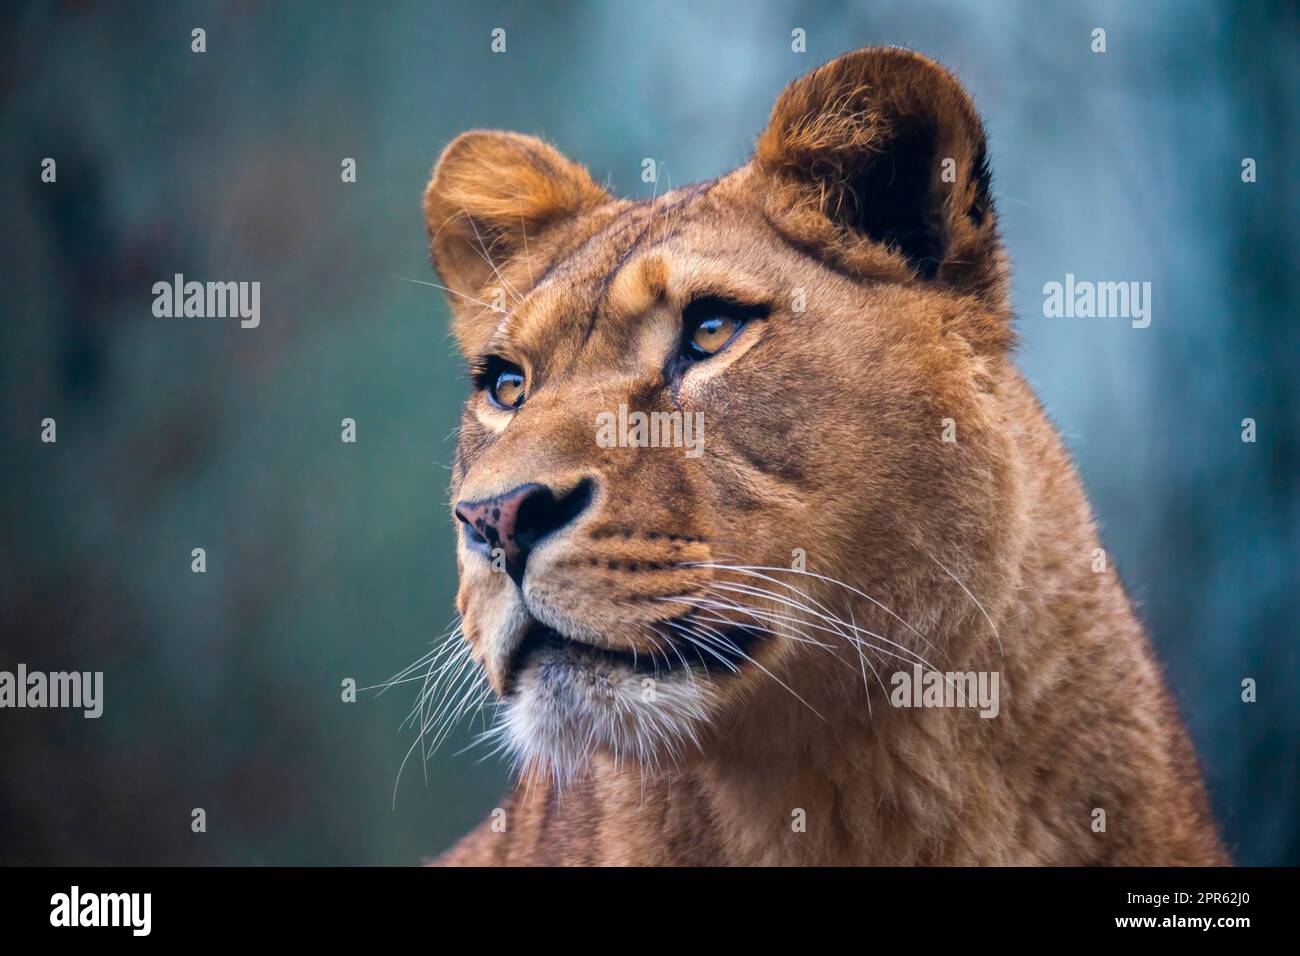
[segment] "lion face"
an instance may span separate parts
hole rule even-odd
[[[779,100],[751,163],[723,178],[639,202],[614,199],[546,143],[514,134],[471,132],[451,143],[438,164],[424,202],[435,264],[450,294],[456,338],[473,370],[474,389],[464,407],[452,483],[464,640],[502,706],[496,735],[525,765],[567,780],[598,753],[653,769],[706,751],[738,727],[791,726],[861,705],[844,693],[845,667],[856,681],[920,648],[919,615],[938,613],[922,597],[954,550],[981,555],[998,547],[999,499],[1010,478],[990,393],[1008,342],[1004,271],[988,196],[982,132],[968,99],[945,71],[914,53],[869,49],[833,62],[791,85]]]

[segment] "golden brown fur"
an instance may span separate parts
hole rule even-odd
[[[1224,862],[1193,755],[1141,627],[1112,570],[1095,571],[1096,531],[1084,491],[1053,429],[1012,362],[1007,268],[989,195],[983,131],[967,95],[944,69],[912,52],[878,48],[847,55],[795,82],[779,99],[751,163],[720,179],[636,203],[606,195],[585,171],[533,137],[477,131],[458,138],[442,156],[424,201],[434,261],[451,294],[455,335],[469,360],[498,354],[524,370],[528,398],[516,412],[493,408],[478,389],[466,404],[453,476],[453,502],[484,501],[531,482],[563,492],[590,481],[592,504],[532,553],[519,584],[458,539],[459,607],[472,655],[513,720],[500,737],[521,763],[520,782],[496,815],[441,858],[448,864],[1195,864]],[[904,709],[889,704],[889,675],[921,658],[937,670],[998,672],[1003,690],[999,715],[988,720],[969,708]],[[692,459],[679,449],[599,447],[596,416],[618,408],[704,413],[704,454]],[[669,368],[686,304],[707,295],[768,307],[720,354],[685,370]],[[712,626],[766,624],[735,674],[677,635],[701,632]],[[689,653],[693,667],[665,671],[650,704],[637,697],[647,675],[591,648],[631,650],[669,666]],[[566,639],[561,664],[518,664],[520,641],[539,621]],[[806,574],[790,570],[796,548],[806,554]]]

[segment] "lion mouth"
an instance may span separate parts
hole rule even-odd
[[[531,668],[537,668],[543,681],[547,681],[581,672],[591,675],[614,670],[639,674],[656,679],[690,672],[711,678],[737,672],[752,659],[753,646],[764,637],[757,629],[734,624],[723,630],[712,629],[707,633],[692,628],[688,616],[661,625],[657,630],[662,647],[654,652],[638,652],[628,649],[614,649],[566,637],[558,631],[533,619],[508,664],[506,685],[508,694],[517,690],[521,676]]]

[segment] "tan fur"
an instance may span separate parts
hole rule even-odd
[[[719,180],[637,203],[606,196],[586,173],[538,140],[510,134],[467,133],[444,152],[424,201],[436,267],[452,293],[455,333],[467,357],[501,354],[526,372],[528,400],[517,412],[492,409],[478,391],[466,403],[453,477],[453,500],[483,501],[529,481],[564,490],[589,477],[598,487],[592,507],[532,555],[522,590],[461,543],[459,608],[474,657],[498,695],[530,695],[562,742],[566,715],[584,721],[641,683],[614,664],[596,663],[548,699],[535,672],[511,686],[504,669],[528,619],[537,618],[577,643],[653,654],[682,606],[663,599],[749,584],[828,611],[840,635],[819,631],[805,610],[753,646],[754,664],[664,678],[700,711],[675,723],[689,734],[648,753],[623,748],[636,726],[609,731],[613,743],[581,750],[581,773],[558,775],[541,742],[503,805],[505,831],[487,821],[441,858],[447,864],[1206,864],[1226,862],[1208,811],[1196,762],[1142,630],[1113,571],[1093,571],[1097,534],[1083,488],[1053,429],[1012,361],[1007,268],[983,171],[984,136],[968,96],[943,68],[904,50],[859,50],[795,82],[780,98],[750,164]],[[964,708],[907,709],[890,706],[887,675],[908,666],[890,652],[948,671],[998,671],[1002,709],[992,720]],[[724,352],[673,379],[664,370],[686,304],[706,294],[770,305]],[[635,409],[704,412],[705,453],[596,446],[595,416],[623,404]],[[788,568],[796,548],[819,577],[771,574],[794,590],[702,563]],[[761,594],[743,599],[771,616],[791,609]],[[754,621],[735,607],[715,612],[729,623]],[[501,287],[508,314],[483,307]],[[955,159],[956,182],[940,177],[941,159]],[[955,422],[957,442],[941,440],[946,418]],[[844,628],[873,644],[860,655]],[[1092,828],[1096,808],[1106,811],[1105,833]],[[795,289],[806,293],[806,310],[792,310]]]

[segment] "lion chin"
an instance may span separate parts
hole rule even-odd
[[[503,715],[493,732],[526,774],[543,775],[565,789],[586,770],[594,750],[608,755],[615,764],[625,763],[650,771],[679,762],[687,748],[699,749],[698,729],[710,719],[714,693],[708,680],[684,673],[684,667],[668,668],[648,656],[608,650],[567,640],[548,628],[538,627],[521,648],[519,668],[504,703]]]
[[[443,857],[449,863],[1167,864],[1224,862],[1192,751],[1146,638],[1113,568],[1092,566],[1100,543],[1083,487],[1062,444],[1014,362],[1008,257],[1000,240],[984,128],[965,89],[941,66],[910,50],[857,50],[796,80],[781,94],[747,164],[723,176],[642,200],[619,199],[545,141],[493,130],[463,133],[441,155],[423,201],[431,251],[473,385],[462,412],[450,489],[458,560],[460,629],[426,659],[418,716],[436,745],[463,714],[493,704],[496,719],[482,741],[514,760],[518,781],[495,815]],[[1098,808],[1112,821],[1103,835],[1090,825]]]

